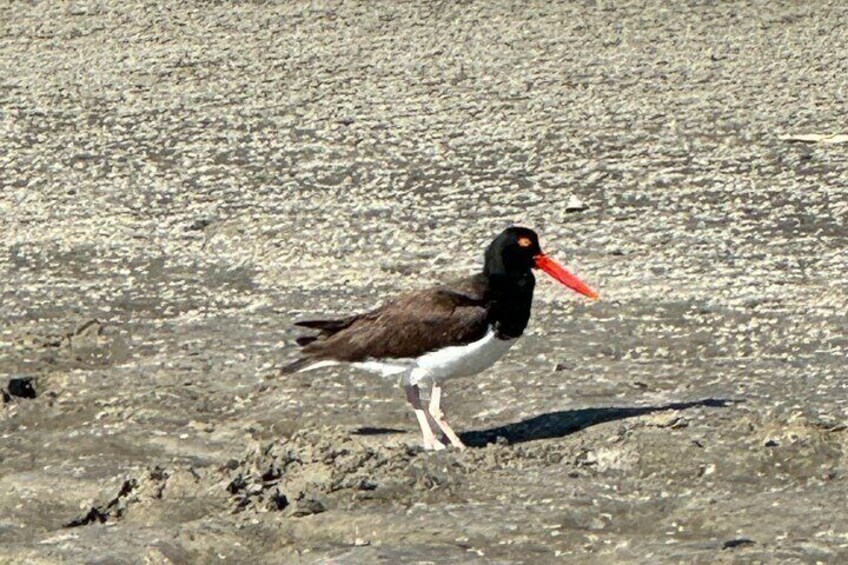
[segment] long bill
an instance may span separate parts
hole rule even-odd
[[[535,256],[535,266],[543,271],[566,286],[580,293],[593,299],[600,299],[599,293],[590,287],[556,261],[543,253],[540,254]]]

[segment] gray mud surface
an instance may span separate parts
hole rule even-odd
[[[844,132],[848,121],[848,15],[843,2],[570,2],[298,3],[14,2],[0,5],[0,374],[8,394],[0,406],[0,563],[255,563],[848,562],[848,369],[848,144],[798,144],[779,139],[783,134]],[[363,310],[396,293],[476,270],[489,238],[512,222],[535,227],[546,246],[602,291],[604,300],[592,304],[541,278],[529,334],[486,374],[447,383],[445,410],[472,449],[425,453],[397,384],[341,367],[281,378],[278,369],[294,356],[292,321],[298,317]]]

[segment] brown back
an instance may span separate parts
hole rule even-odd
[[[486,283],[484,276],[478,275],[445,286],[411,293],[397,298],[370,312],[338,321],[306,322],[301,325],[322,329],[323,334],[303,348],[302,353],[310,359],[331,359],[350,362],[387,358],[413,358],[444,347],[466,344],[483,338],[489,326],[489,308],[485,299]]]

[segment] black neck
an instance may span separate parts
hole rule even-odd
[[[489,318],[494,327],[499,338],[516,338],[521,336],[529,321],[535,280],[532,271],[528,269],[520,273],[483,273],[487,281],[487,301],[489,305]]]

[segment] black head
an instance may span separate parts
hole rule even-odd
[[[528,228],[518,227],[510,227],[496,237],[486,250],[484,272],[493,286],[503,288],[524,287],[524,291],[531,293],[535,280],[531,269],[539,268],[566,286],[584,295],[594,299],[599,298],[599,294],[556,261],[542,252],[536,233]]]
[[[537,235],[534,231],[527,228],[514,226],[507,229],[497,236],[486,250],[484,272],[488,276],[505,276],[517,278],[532,276],[531,270],[535,265],[535,259],[542,253]]]

